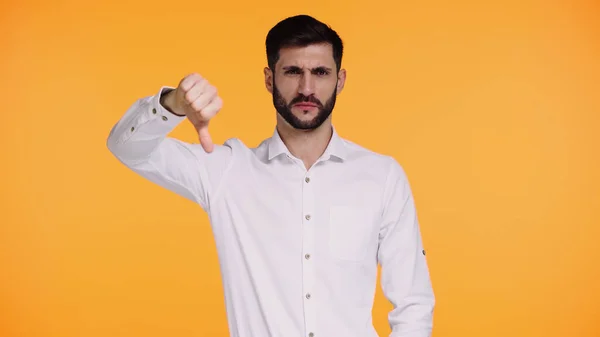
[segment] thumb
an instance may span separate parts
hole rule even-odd
[[[208,153],[212,152],[214,147],[211,136],[210,135],[208,129],[208,122],[204,122],[199,126],[198,131],[199,139],[202,146],[204,150]]]

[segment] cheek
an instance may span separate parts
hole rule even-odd
[[[327,82],[321,83],[321,84],[317,89],[317,94],[320,99],[324,100],[329,99],[336,91],[337,93],[337,83],[328,81]]]
[[[276,83],[276,87],[282,97],[289,101],[295,97],[296,97],[297,93],[297,85],[296,85],[290,81],[279,81],[277,82]]]

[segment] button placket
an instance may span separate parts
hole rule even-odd
[[[305,329],[306,332],[314,331],[316,327],[316,318],[317,316],[314,296],[314,288],[316,269],[312,255],[314,251],[315,244],[314,240],[315,236],[315,221],[317,218],[315,215],[315,198],[314,183],[309,175],[310,169],[303,178],[302,191],[303,213],[304,214],[302,231],[303,233],[303,240],[302,244],[303,250],[302,260],[303,272],[303,280]]]

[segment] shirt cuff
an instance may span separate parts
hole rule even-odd
[[[160,101],[161,97],[169,91],[175,89],[175,88],[168,86],[162,86],[157,94],[153,98],[151,105],[151,112],[153,116],[160,118],[163,122],[164,127],[168,129],[173,129],[184,120],[188,117],[186,116],[179,116],[171,112],[161,105]]]

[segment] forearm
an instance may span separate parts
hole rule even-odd
[[[199,203],[206,209],[206,204],[208,189],[211,183],[206,170],[200,163],[204,163],[192,145],[167,136],[172,130],[184,120],[185,116],[178,116],[166,110],[160,103],[161,94],[169,88],[163,87],[160,92],[155,95],[137,100],[111,129],[107,142],[110,152],[123,164],[137,174],[188,199]]]
[[[110,132],[107,141],[107,146],[111,153],[126,165],[131,167],[149,160],[150,157],[171,131],[185,119],[185,116],[179,116],[169,111],[160,103],[161,96],[160,92],[155,95],[140,99],[133,104],[113,127]],[[161,92],[169,90],[171,88],[162,87]]]
[[[167,111],[173,106],[167,101],[160,102],[163,95],[171,87],[164,87],[155,95],[137,100],[111,129],[107,142],[110,152],[131,170],[153,182],[188,199],[199,203],[205,210],[209,207],[208,202],[211,191],[219,185],[224,178],[227,169],[232,163],[232,152],[230,146],[217,146],[209,156],[200,145],[187,143],[174,138],[167,137],[172,130],[188,117],[181,115],[177,115],[173,112]]]
[[[389,323],[392,330],[390,337],[431,337],[435,299],[420,237],[418,231],[409,234],[414,245],[408,245],[407,249],[399,249],[397,253],[388,248],[387,257],[383,257],[381,282],[386,296],[393,305],[393,308],[389,314]]]
[[[431,286],[428,273],[425,265],[417,262],[411,267],[402,267],[400,263],[397,268],[388,263],[388,269],[392,268],[396,268],[397,272],[389,272],[382,280],[387,291],[388,297],[393,304],[393,308],[389,314],[389,323],[392,330],[390,337],[430,337],[432,332],[433,324],[433,311],[435,303],[434,295]]]
[[[406,177],[399,165],[393,163],[387,183],[386,202],[380,238],[378,257],[381,267],[381,283],[384,294],[394,307],[389,314],[389,323],[392,330],[390,337],[431,337],[435,299],[431,282],[413,197]]]

